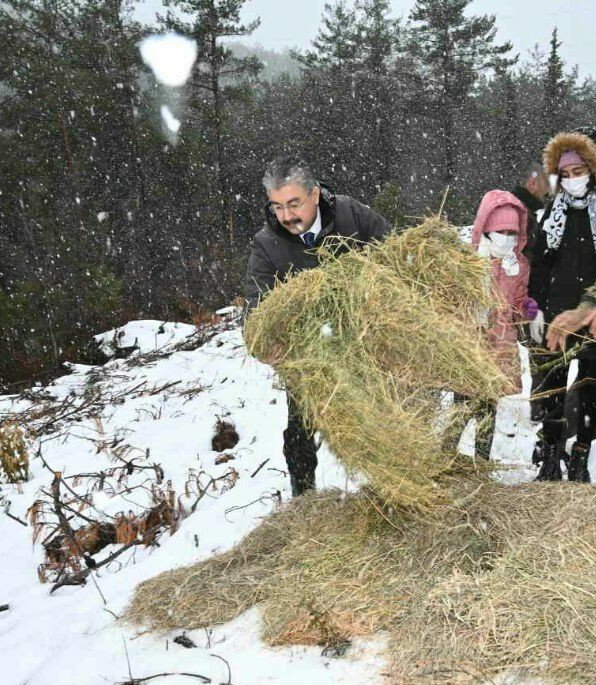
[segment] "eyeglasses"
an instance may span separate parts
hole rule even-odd
[[[292,213],[299,211],[304,206],[312,192],[312,189],[303,200],[293,200],[286,204],[269,202],[269,208],[277,214],[282,214],[286,209]]]

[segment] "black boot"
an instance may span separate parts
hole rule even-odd
[[[290,475],[290,479],[292,496],[295,497],[303,495],[306,491],[315,489],[315,476],[314,471],[301,477],[291,474]]]
[[[575,442],[572,447],[571,455],[570,455],[568,467],[568,480],[590,483],[590,475],[587,466],[588,459],[590,451],[590,447],[578,442]]]
[[[544,442],[542,445],[541,456],[542,463],[536,480],[541,481],[557,481],[562,479],[562,474],[560,462],[561,456],[561,446],[557,443],[548,443]]]
[[[542,461],[542,441],[540,438],[536,443],[532,455],[532,464],[539,465]]]

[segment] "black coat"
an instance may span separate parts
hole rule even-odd
[[[534,248],[539,236],[539,223],[536,214],[538,211],[544,209],[545,204],[531,194],[525,187],[518,185],[511,192],[528,208],[527,237],[527,242],[523,252],[526,257],[531,261]]]
[[[261,296],[274,287],[276,279],[284,280],[290,272],[296,272],[317,267],[319,260],[316,250],[327,236],[339,236],[354,239],[363,243],[369,243],[382,238],[390,232],[390,225],[386,220],[367,206],[348,196],[331,194],[326,188],[322,188],[319,204],[322,227],[313,248],[307,248],[301,237],[293,235],[282,226],[268,208],[267,224],[254,237],[249,258],[246,279],[246,297],[249,308],[257,305]]]
[[[577,210],[569,208],[563,237],[558,250],[548,249],[544,230],[540,230],[533,253],[530,278],[529,293],[537,302],[544,314],[545,322],[549,323],[557,315],[563,311],[577,307],[586,289],[596,283],[596,252],[591,231],[588,209]],[[553,205],[548,205],[542,223],[548,218]]]

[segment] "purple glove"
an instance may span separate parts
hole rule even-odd
[[[534,299],[530,297],[525,297],[522,306],[522,311],[523,315],[526,320],[533,321],[536,317],[538,313],[539,309],[538,303]]]

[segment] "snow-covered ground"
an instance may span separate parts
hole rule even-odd
[[[215,628],[210,636],[198,630],[187,634],[198,646],[190,650],[172,642],[181,631],[151,636],[117,621],[138,583],[164,570],[189,564],[231,547],[290,495],[281,444],[286,412],[285,397],[271,369],[246,355],[239,327],[224,330],[198,349],[163,354],[195,332],[193,327],[169,325],[161,328],[159,322],[132,322],[117,336],[120,346],[138,345],[145,355],[109,361],[104,367],[72,366],[72,373],[35,392],[28,399],[0,396],[0,416],[68,401],[70,407],[88,405],[88,417],[66,418],[31,446],[34,453],[40,447],[47,469],[39,456],[31,460],[31,480],[21,486],[1,485],[1,494],[10,514],[26,521],[28,508],[53,481],[51,470],[62,472],[64,478],[107,470],[136,458],[139,466],[160,463],[167,481],[189,509],[198,492],[197,481],[204,486],[210,479],[230,475],[204,496],[193,514],[185,517],[175,535],[164,534],[155,548],[135,547],[108,566],[98,570],[84,587],[63,587],[50,594],[51,584],[40,584],[36,571],[44,556],[40,543],[32,544],[32,529],[0,513],[3,563],[0,575],[0,605],[9,604],[9,609],[0,613],[0,653],[2,657],[1,685],[106,685],[166,672],[200,673],[216,683],[228,683],[226,660],[231,668],[231,682],[246,685],[269,683],[377,683],[381,681],[383,639],[357,643],[342,660],[322,656],[318,648],[270,648],[259,641],[258,612],[253,610],[226,626]],[[92,494],[92,505],[109,516],[150,505],[148,491],[140,486],[153,471],[143,470],[128,477],[129,492],[111,496],[111,491],[122,491],[115,478],[107,478],[105,488]],[[234,422],[240,440],[235,447],[222,451],[235,458],[218,465],[211,443],[218,418]],[[317,475],[320,487],[348,487],[345,471],[329,451],[322,447]],[[162,679],[171,685],[194,681],[183,675]],[[95,479],[83,477],[75,487],[85,493]],[[101,338],[108,348],[114,339],[113,330]],[[99,560],[114,550],[113,546],[95,556]],[[192,495],[183,496],[187,483]],[[37,426],[48,419],[37,418]]]
[[[0,611],[0,653],[2,657],[1,685],[111,685],[162,673],[195,673],[210,678],[211,682],[250,685],[269,683],[324,685],[334,683],[373,685],[387,682],[383,635],[372,641],[356,641],[344,658],[323,657],[317,648],[272,648],[259,641],[259,612],[254,609],[223,627],[187,633],[198,647],[188,649],[172,641],[181,631],[152,635],[118,621],[137,584],[162,571],[198,561],[233,546],[263,518],[291,496],[281,448],[286,415],[285,397],[271,368],[247,356],[238,326],[223,321],[218,332],[199,348],[193,348],[194,327],[145,321],[130,323],[120,335],[111,330],[98,340],[107,350],[115,344],[140,347],[129,359],[114,359],[102,367],[72,365],[72,373],[23,397],[0,396],[0,419],[19,411],[38,412],[32,420],[37,427],[45,426],[44,434],[32,442],[31,480],[19,486],[1,485],[4,509],[24,522],[34,500],[47,499],[54,471],[60,471],[65,482],[79,493],[88,493],[98,477],[88,476],[67,480],[78,474],[106,473],[103,489],[91,492],[88,513],[100,511],[107,517],[151,506],[149,480],[155,481],[157,470],[137,467],[118,483],[131,461],[138,467],[162,466],[164,489],[169,481],[186,515],[175,534],[163,533],[156,548],[134,547],[107,566],[92,573],[86,586],[62,587],[50,595],[51,583],[39,583],[37,569],[44,557],[40,539],[32,545],[33,529],[0,512],[3,563],[0,578],[0,605],[9,604],[8,610]],[[536,475],[529,463],[536,429],[530,425],[528,403],[517,397],[500,403],[493,457],[515,467],[503,476],[510,480],[526,480]],[[353,488],[341,465],[323,444],[317,476],[319,487]],[[234,447],[214,452],[211,442],[218,419],[233,422],[240,440]],[[63,417],[51,426],[42,408],[62,406]],[[179,675],[163,679],[170,684],[193,682],[189,676]],[[112,545],[94,557],[99,561],[115,550]],[[204,490],[194,513],[189,510]]]

